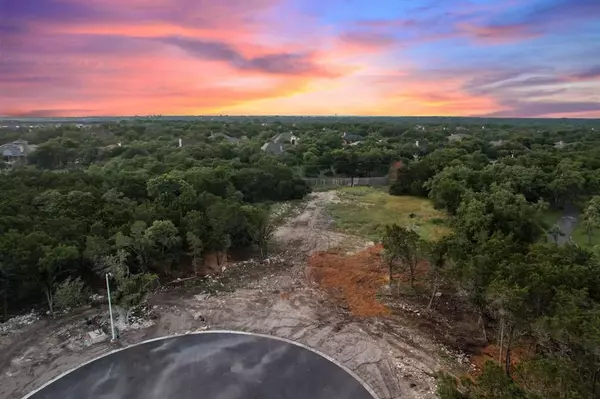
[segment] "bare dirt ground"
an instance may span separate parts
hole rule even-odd
[[[232,291],[207,294],[196,285],[159,292],[147,299],[153,322],[137,323],[123,331],[117,343],[102,342],[93,344],[86,332],[92,330],[85,318],[105,313],[107,309],[89,309],[54,320],[43,319],[30,325],[0,334],[0,398],[19,398],[66,371],[113,349],[156,337],[212,329],[228,329],[269,334],[300,342],[329,355],[357,373],[383,399],[416,398],[435,398],[435,372],[446,365],[447,357],[440,355],[450,353],[428,334],[417,328],[412,312],[394,312],[391,316],[363,318],[352,316],[347,310],[335,304],[307,275],[306,258],[315,251],[339,247],[350,253],[361,250],[372,244],[359,238],[327,230],[331,222],[324,210],[326,203],[337,200],[334,192],[313,193],[303,207],[276,232],[276,238],[283,252],[263,264],[258,277],[245,279]]]

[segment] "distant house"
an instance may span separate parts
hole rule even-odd
[[[264,151],[270,152],[277,155],[281,154],[285,151],[283,143],[275,143],[270,141],[262,145],[261,148]]]
[[[490,141],[490,145],[494,147],[499,147],[503,146],[508,143],[507,142],[503,140],[499,140],[495,141]]]
[[[449,141],[460,141],[468,136],[464,134],[451,134],[448,138]]]
[[[184,147],[193,146],[198,144],[202,142],[203,141],[199,138],[196,137],[192,138],[179,138],[177,142],[177,147],[181,148]]]
[[[278,155],[283,153],[287,147],[291,146],[298,144],[299,138],[292,133],[294,132],[285,132],[287,133],[282,133],[274,137],[270,140],[261,146],[261,149]]]
[[[558,149],[562,149],[564,148],[566,144],[561,140],[561,141],[556,142],[554,145],[554,147]]]
[[[213,140],[222,138],[223,140],[235,145],[239,144],[240,140],[240,139],[226,135],[226,134],[220,132],[216,133],[212,133],[208,138]]]
[[[290,131],[291,132],[282,133],[274,137],[272,140],[275,143],[288,143],[294,145],[296,145],[299,139],[298,137],[294,135],[294,133]]]
[[[422,138],[421,139],[415,140],[415,141],[412,146],[414,151],[418,153],[428,152],[427,151],[429,144],[427,140]]]
[[[341,135],[344,145],[358,145],[355,143],[359,143],[365,139],[363,137],[358,135],[345,132]]]
[[[28,141],[22,140],[17,140],[13,142],[0,145],[0,152],[5,162],[9,163],[13,163],[17,162],[24,161],[29,154],[34,151],[38,147],[35,145],[29,145]]]

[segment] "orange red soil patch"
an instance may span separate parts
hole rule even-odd
[[[506,348],[503,348],[502,356],[500,358],[500,349],[499,345],[492,344],[483,348],[479,354],[472,357],[470,363],[474,366],[471,375],[478,375],[487,361],[492,361],[500,364],[503,366],[506,359]],[[513,367],[524,360],[531,359],[533,355],[531,344],[528,342],[523,342],[511,349],[511,364]]]
[[[390,310],[384,305],[377,301],[376,296],[379,288],[387,283],[388,279],[385,265],[381,261],[380,254],[382,246],[378,245],[352,255],[346,255],[342,253],[330,252],[318,252],[312,255],[309,261],[309,269],[312,276],[318,284],[326,290],[334,297],[347,305],[352,314],[365,317],[385,315],[390,314]]]

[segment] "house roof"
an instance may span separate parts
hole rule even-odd
[[[264,151],[268,151],[275,154],[281,154],[286,151],[284,145],[293,144],[292,140],[298,138],[291,132],[286,132],[277,135],[267,142],[260,147]]]
[[[507,142],[503,140],[498,140],[496,141],[490,141],[490,145],[494,146],[495,147],[499,147],[505,145]]]
[[[457,140],[461,140],[466,137],[467,137],[467,135],[458,133],[460,134],[451,134],[448,138],[448,140],[453,141]]]
[[[223,138],[229,142],[233,144],[237,144],[240,140],[237,138],[229,136],[221,132],[217,132],[219,133],[213,133],[208,137],[212,139],[219,138]]]
[[[266,143],[260,148],[264,151],[268,151],[275,154],[281,154],[284,152],[284,148],[282,143],[278,143],[270,141]]]
[[[354,142],[356,142],[364,140],[365,139],[361,136],[355,134],[344,132],[342,136],[343,139],[347,141]]]
[[[5,157],[14,157],[23,156],[23,154],[18,146],[10,144],[6,144],[1,146],[0,147],[0,151],[2,151],[2,155]]]
[[[272,138],[271,141],[274,143],[286,142],[290,142],[292,138],[296,137],[293,133],[294,132],[287,132],[281,133]]]
[[[0,151],[4,157],[19,157],[26,156],[37,148],[37,146],[29,145],[27,141],[23,140],[17,140],[13,142],[0,145]]]

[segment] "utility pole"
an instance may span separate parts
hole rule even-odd
[[[109,276],[112,276],[111,273],[106,273],[106,283],[107,289],[108,301],[110,320],[111,328],[112,340],[110,341],[114,342],[116,340],[114,324],[113,319],[112,307],[111,302],[111,296],[109,282]]]

